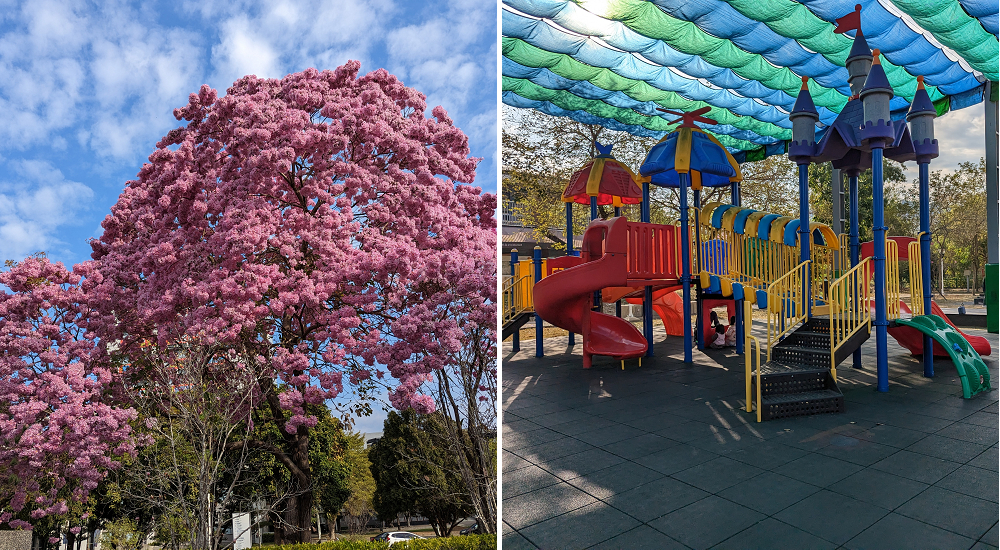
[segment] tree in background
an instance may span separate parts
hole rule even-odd
[[[495,325],[495,197],[458,182],[472,182],[477,159],[469,157],[467,138],[438,106],[426,119],[424,96],[381,69],[359,78],[359,63],[353,61],[333,71],[308,70],[279,79],[241,78],[221,97],[206,85],[174,114],[185,124],[166,135],[103,223],[104,234],[92,243],[94,260],[80,267],[88,302],[97,314],[88,319],[104,353],[114,341],[118,355],[141,356],[143,342],[154,342],[159,348],[189,338],[234,352],[243,366],[257,373],[255,401],[280,431],[277,439],[249,441],[251,446],[271,453],[290,473],[292,496],[283,504],[291,541],[308,542],[315,480],[309,453],[311,433],[318,421],[306,408],[338,397],[347,383],[359,390],[366,379],[381,379],[395,408],[431,412],[436,405],[418,389],[466,343],[468,330],[485,319]]]
[[[476,515],[484,533],[497,533],[497,509],[496,433],[497,409],[496,332],[494,328],[483,325],[477,328],[479,339],[456,353],[452,364],[457,366],[436,371],[436,396],[442,418],[440,437],[454,461],[455,473],[464,487],[465,504]]]
[[[919,225],[919,214],[917,198],[913,187],[906,182],[905,174],[901,164],[890,159],[884,159],[883,165],[884,191],[884,218],[889,236],[915,236]],[[811,213],[814,221],[827,224],[832,224],[832,168],[829,162],[809,165],[809,197]],[[871,241],[873,237],[873,186],[870,168],[861,174],[858,181],[859,191],[859,237],[862,242]],[[797,185],[795,197],[796,211],[790,215],[797,216]],[[845,233],[850,229],[845,226],[841,231]],[[849,190],[845,189],[845,196]]]
[[[133,409],[117,406],[108,398],[113,378],[108,363],[94,361],[97,345],[86,333],[85,327],[90,313],[84,305],[79,274],[69,271],[60,263],[53,264],[43,257],[35,256],[18,263],[8,262],[9,270],[0,274],[0,336],[4,352],[0,357],[0,526],[31,529],[32,523],[48,516],[64,517],[74,504],[83,503],[108,473],[121,465],[120,458],[134,453],[134,440],[130,423],[137,415]]]
[[[372,467],[365,444],[364,436],[360,434],[350,434],[344,459],[347,472],[347,482],[350,494],[343,507],[348,516],[348,522],[354,531],[360,533],[376,514],[373,502],[376,485],[372,472]]]
[[[987,255],[986,198],[986,170],[985,159],[981,158],[978,163],[963,162],[956,171],[934,171],[930,174],[931,208],[931,229],[934,254],[938,267],[935,274],[938,290],[943,294],[948,273],[958,281],[957,286],[964,286],[963,271],[969,268],[973,273],[973,290],[977,289],[982,278]]]
[[[383,437],[368,451],[376,487],[373,502],[376,511],[381,519],[395,518],[400,514],[415,511],[428,518],[436,534],[442,537],[449,536],[454,527],[471,512],[472,508],[467,504],[468,494],[456,463],[455,456],[449,448],[443,423],[448,421],[439,413],[419,414],[410,409],[399,414],[390,411],[384,425]]]
[[[762,160],[742,164],[741,169],[744,179],[740,186],[741,198],[741,205],[760,211],[788,216],[798,216],[798,179],[797,166],[784,155],[773,155]]]

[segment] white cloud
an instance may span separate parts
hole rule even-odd
[[[242,76],[252,74],[262,78],[277,78],[283,76],[278,55],[272,45],[247,17],[240,15],[226,21],[222,24],[221,43],[212,48],[212,55],[217,74],[228,85]]]
[[[14,174],[7,174],[7,181],[0,181],[0,257],[17,259],[38,251],[49,251],[64,244],[54,236],[60,228],[75,224],[81,211],[86,209],[93,197],[93,191],[84,184],[66,179],[61,171],[44,161],[32,160],[22,160],[10,164]]]
[[[985,114],[983,105],[979,104],[963,109],[950,112],[935,120],[935,136],[939,143],[940,156],[930,162],[930,171],[941,170],[947,173],[956,170],[961,162],[978,163],[979,159],[985,156]],[[918,168],[916,162],[909,162],[905,164],[907,178],[914,181],[919,177]]]

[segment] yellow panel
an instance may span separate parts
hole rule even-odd
[[[691,180],[691,184],[692,190],[702,190],[702,181],[701,172],[697,170],[690,170]]]
[[[709,272],[705,271],[700,271],[700,285],[702,289],[707,289],[710,285],[710,276]]]
[[[788,222],[796,218],[786,216],[775,219],[771,224],[769,236],[769,240],[776,243],[783,244],[784,229]]]
[[[733,291],[732,282],[727,278],[720,278],[720,283],[721,291],[722,295],[727,297],[732,295]]]
[[[743,233],[752,237],[757,237],[757,231],[760,219],[769,214],[765,212],[754,212],[748,216]]]
[[[712,202],[709,203],[701,209],[700,218],[700,223],[703,225],[711,225],[711,221],[712,215],[715,209],[723,204],[722,202]]]
[[[839,242],[837,234],[828,226],[824,224],[814,222],[810,224],[810,234],[817,229],[821,232],[826,243],[824,246],[825,248],[838,249],[839,247]],[[816,245],[814,238],[812,244]]]
[[[722,228],[733,232],[736,214],[745,209],[741,207],[734,207],[725,211],[723,215],[722,222]]]
[[[594,197],[598,195],[600,191],[600,184],[604,170],[605,158],[595,158],[589,174],[586,189],[587,195]]]
[[[690,166],[692,139],[691,128],[683,128],[678,128],[678,132],[675,161],[675,170],[679,173],[686,173],[690,171]]]

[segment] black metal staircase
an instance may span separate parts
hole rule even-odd
[[[760,367],[760,420],[817,414],[845,412],[844,399],[831,373],[831,354],[830,321],[828,317],[814,317],[803,324],[772,348],[770,361]],[[852,354],[869,336],[868,329],[863,329],[846,341],[836,352],[834,364],[838,364]],[[757,376],[752,379],[752,395],[756,395]]]

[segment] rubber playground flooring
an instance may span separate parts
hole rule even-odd
[[[502,506],[503,550],[529,549],[638,548],[673,549],[989,549],[998,547],[998,390],[963,399],[955,367],[948,359],[936,359],[934,379],[923,378],[921,362],[889,338],[890,392],[875,393],[874,336],[863,346],[864,369],[854,370],[849,360],[838,367],[839,385],[845,396],[847,413],[758,422],[745,410],[744,361],[733,349],[695,351],[694,365],[683,365],[681,338],[666,338],[658,327],[653,358],[626,361],[625,370],[608,358],[595,358],[593,370],[582,370],[580,341],[569,353],[566,337],[545,339],[547,357],[534,358],[534,340],[522,340],[522,351],[512,355],[510,342],[503,343]],[[995,388],[1000,381],[997,370],[997,338],[982,331],[966,332],[990,337],[995,355],[986,358]],[[754,335],[763,336],[763,325],[755,322]]]

